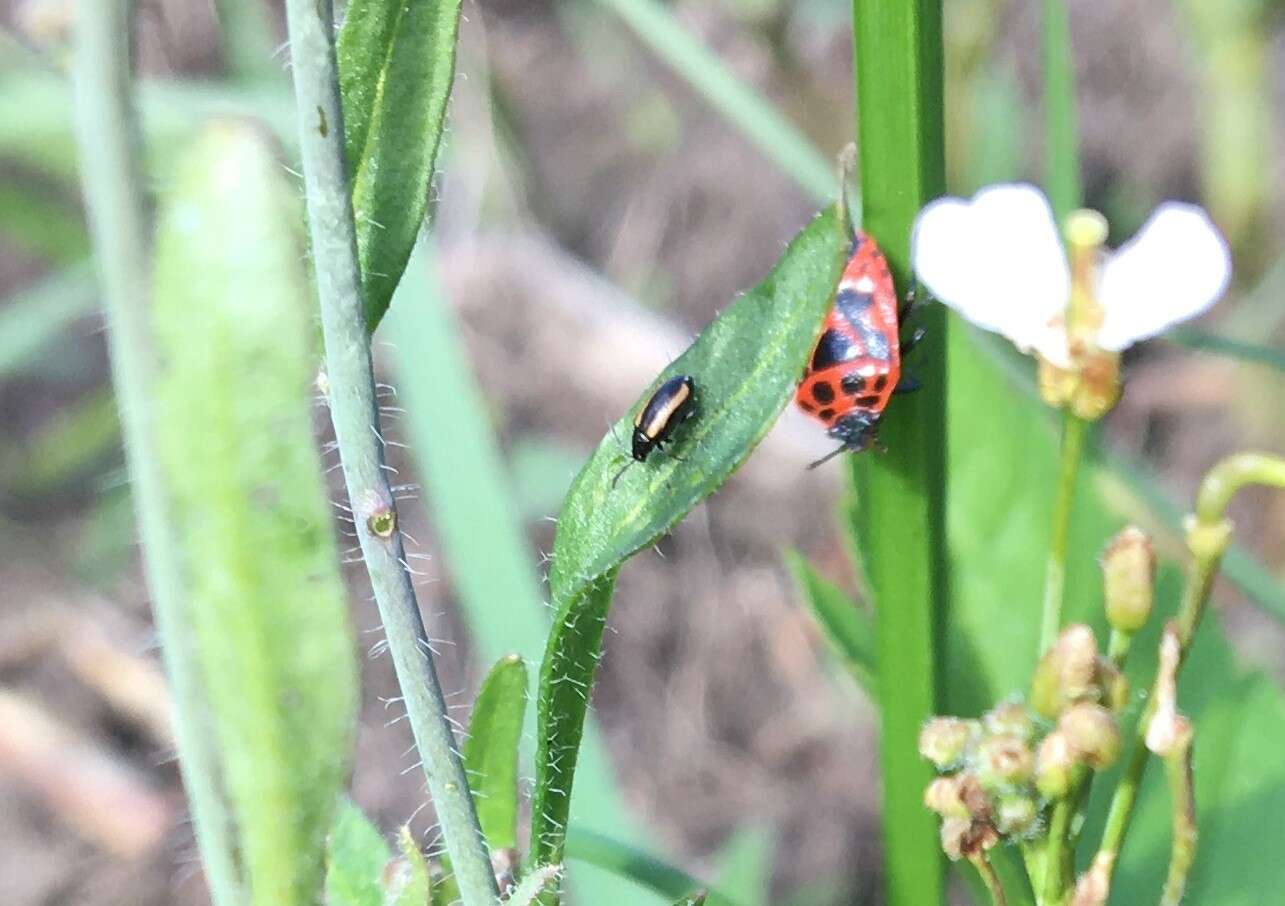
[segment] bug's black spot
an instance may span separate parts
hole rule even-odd
[[[875,407],[879,402],[881,397],[874,395],[860,396],[856,401],[856,405],[864,407]]]
[[[816,413],[816,407],[811,403],[805,400],[798,400],[798,406],[804,411],[808,413]]]
[[[857,374],[848,374],[843,377],[841,381],[841,388],[845,394],[852,396],[860,393],[866,388],[866,380],[864,376]]]
[[[879,374],[875,379],[873,387],[874,391],[881,392],[886,388],[887,382],[887,375],[883,374]]]
[[[827,407],[820,410],[816,415],[822,420],[828,422],[833,418],[835,413],[832,408]]]
[[[820,371],[847,360],[854,352],[848,340],[835,330],[826,330],[819,339],[810,366],[811,371]]]
[[[817,381],[812,388],[812,392],[817,401],[823,404],[828,404],[834,401],[835,395],[833,386],[828,381]]]

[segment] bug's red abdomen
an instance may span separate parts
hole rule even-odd
[[[826,425],[830,434],[852,449],[864,449],[900,377],[900,349],[897,296],[888,263],[875,241],[859,231],[854,239],[853,252],[840,279],[834,303],[796,396],[797,406]]]

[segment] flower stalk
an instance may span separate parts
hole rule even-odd
[[[380,612],[410,722],[464,906],[490,906],[498,901],[497,887],[429,647],[428,640],[408,570],[393,497],[385,469],[370,344],[364,320],[355,227],[346,164],[331,0],[288,0],[287,15],[312,248],[321,311],[329,388],[328,400],[358,538]]]
[[[1224,459],[1207,474],[1198,492],[1195,514],[1187,519],[1187,545],[1193,559],[1177,618],[1162,638],[1161,667],[1144,713],[1138,724],[1137,735],[1129,761],[1113,795],[1095,867],[1105,888],[1109,891],[1113,872],[1131,820],[1138,793],[1148,760],[1147,735],[1156,735],[1152,725],[1158,709],[1176,694],[1177,677],[1207,604],[1218,568],[1231,540],[1232,525],[1224,513],[1233,496],[1243,487],[1254,483],[1285,489],[1285,458],[1263,453],[1241,453]],[[1184,878],[1186,868],[1178,867]],[[1194,850],[1194,836],[1189,845]],[[1169,670],[1165,661],[1173,663]]]

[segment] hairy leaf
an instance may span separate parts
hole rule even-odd
[[[364,308],[368,329],[373,331],[384,315],[409,258],[426,211],[429,185],[440,141],[453,80],[460,0],[352,0],[337,41],[345,134],[364,293]]]
[[[483,683],[475,702],[469,726],[469,734],[464,750],[464,759],[482,831],[492,851],[517,847],[518,779],[518,752],[527,700],[527,670],[520,656],[514,654],[503,657],[495,664]]]
[[[208,127],[184,159],[161,207],[155,270],[155,334],[161,362],[154,392],[160,464],[170,498],[187,594],[184,613],[205,696],[224,795],[230,804],[243,879],[254,904],[314,904],[321,886],[324,839],[348,766],[355,722],[356,665],[332,531],[333,523],[310,419],[314,359],[294,193],[262,133],[230,119]]]
[[[561,513],[549,581],[556,613],[540,674],[535,794],[532,817],[533,862],[560,864],[578,747],[616,571],[629,556],[653,543],[733,472],[767,431],[792,394],[831,301],[846,246],[835,213],[821,214],[797,236],[768,277],[724,312],[663,374],[606,436],[574,482]],[[630,458],[622,443],[632,430],[634,415],[663,381],[677,374],[689,374],[695,382],[694,416],[676,430],[671,447],[615,477]]]

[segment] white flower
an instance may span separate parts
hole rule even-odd
[[[1064,369],[1071,365],[1066,318],[1072,287],[1071,273],[1051,209],[1043,194],[1031,185],[992,185],[970,199],[942,198],[927,205],[918,215],[913,236],[913,266],[919,280],[940,300],[977,325],[1005,336],[1024,352],[1036,351],[1047,361]],[[1205,311],[1224,294],[1232,265],[1227,244],[1202,208],[1168,201],[1157,208],[1135,237],[1115,252],[1103,254],[1091,292],[1103,320],[1093,339],[1096,347],[1114,353]]]

